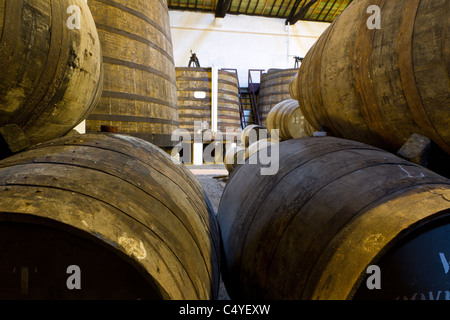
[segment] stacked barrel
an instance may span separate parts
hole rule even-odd
[[[314,128],[324,127],[332,135],[345,138],[349,138],[394,151],[398,150],[412,134],[417,133],[430,138],[443,149],[450,153],[450,128],[448,124],[450,113],[448,96],[449,92],[448,79],[448,37],[445,36],[448,31],[448,0],[430,1],[368,1],[360,0],[353,2],[339,18],[325,32],[311,49],[303,61],[298,74],[298,99],[303,115]],[[381,9],[382,24],[380,29],[368,28],[369,15],[359,14],[374,4]]]
[[[266,124],[266,119],[271,109],[277,104],[287,99],[291,99],[289,88],[289,84],[298,71],[297,67],[292,69],[269,69],[266,73],[262,74],[260,87],[258,97],[258,106],[261,123],[264,127]]]
[[[177,94],[180,124],[180,129],[186,129],[193,138],[195,130],[195,122],[200,122],[202,130],[207,130],[212,128],[212,119],[211,115],[212,103],[212,68],[184,67],[176,67]],[[233,133],[241,128],[240,119],[240,112],[239,91],[237,74],[223,70],[218,70],[217,89],[217,130],[221,132],[225,136],[226,133]]]
[[[265,164],[254,161],[259,153],[253,155],[233,173],[224,191],[219,208],[218,217],[224,249],[223,268],[225,283],[232,299],[449,299],[448,255],[450,224],[450,179],[417,163],[413,163],[394,154],[407,145],[415,148],[421,158],[438,154],[442,157],[444,166],[448,167],[450,151],[450,114],[448,77],[449,37],[448,1],[372,0],[354,0],[329,27],[310,50],[289,86],[291,101],[287,98],[266,119],[267,127],[278,128],[283,135],[291,132],[294,116],[288,116],[298,101],[297,112],[314,132],[322,131],[321,137],[301,137],[301,127],[297,126],[289,140],[277,145],[279,168],[277,173],[267,176],[260,173]],[[381,14],[381,28],[372,22],[379,18]],[[431,141],[432,148],[424,148],[427,140]]]
[[[179,126],[175,77],[167,5],[166,1],[98,1],[70,0],[0,0],[0,138],[0,190],[0,299],[212,299],[217,297],[219,284],[220,240],[216,218],[206,195],[195,177],[181,165],[176,163],[160,147],[172,146],[171,133]],[[71,130],[87,117],[87,134],[71,134]],[[102,127],[118,133],[99,133]]]
[[[177,129],[179,125],[174,60],[169,22],[167,2],[155,0],[147,1],[98,1],[94,0],[88,2],[96,23],[102,47],[105,75],[104,89],[99,103],[87,120],[87,132],[99,132],[102,125],[117,127],[117,132],[141,138],[162,147],[168,147],[173,146],[175,142],[171,141],[172,132]]]
[[[1,37],[0,50],[0,66],[2,76],[0,82],[0,118],[1,152],[4,157],[38,143],[60,137],[68,132],[88,116],[98,103],[102,90],[102,60],[100,44],[95,24],[85,1],[79,0],[72,1],[66,0],[51,1],[45,0],[34,1],[22,0],[1,0],[0,5],[0,33]],[[73,9],[72,16],[66,13]]]

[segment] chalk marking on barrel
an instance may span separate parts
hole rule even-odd
[[[400,165],[399,164],[399,168],[407,174],[407,177],[412,178],[420,177],[421,178],[425,177],[426,176],[422,173],[419,174],[421,175],[416,176],[412,176],[409,172]]]
[[[118,240],[119,243],[125,250],[129,255],[134,255],[137,259],[141,260],[145,258],[146,256],[146,251],[143,242],[129,237],[125,234],[123,234]]]

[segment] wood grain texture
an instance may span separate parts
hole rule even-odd
[[[212,68],[176,67],[177,92],[179,112],[180,116],[180,128],[188,130],[192,137],[194,133],[194,122],[199,121],[204,122],[209,129],[211,129],[211,78]],[[218,70],[218,130],[224,134],[227,132],[234,132],[241,128],[240,121],[238,81],[236,74],[222,70]],[[200,93],[204,93],[204,97],[198,98],[194,96],[196,92]]]
[[[231,298],[279,300],[277,299],[351,299],[366,275],[368,265],[376,264],[389,248],[398,243],[411,231],[419,231],[434,219],[448,217],[450,213],[450,181],[418,165],[413,164],[384,151],[358,142],[329,137],[312,137],[287,141],[279,143],[280,163],[278,173],[272,176],[260,176],[260,165],[242,165],[235,171],[225,188],[218,211],[218,217],[224,251],[223,260],[224,280]]]
[[[87,120],[86,127],[87,132],[99,132],[101,125],[119,127],[117,132],[138,137],[162,147],[170,147],[176,143],[171,141],[171,135],[174,130],[178,129],[179,125],[176,91],[175,70],[167,4],[165,1],[153,0],[149,1],[99,0],[89,1],[89,6],[95,21],[102,47],[105,73],[104,91],[98,105]]]
[[[289,86],[294,77],[298,73],[298,69],[270,69],[262,75],[258,97],[258,107],[262,126],[266,126],[266,118],[271,109],[277,104],[283,101],[291,98]]]
[[[301,112],[298,101],[293,99],[288,99],[276,104],[270,111],[266,119],[266,125],[269,132],[272,130],[279,130],[279,136],[281,141],[311,136],[314,130],[306,121]]]
[[[323,127],[334,136],[356,140],[392,151],[396,151],[415,133],[423,135],[431,139],[443,149],[450,153],[449,61],[449,6],[446,0],[430,1],[432,0],[414,1],[359,0],[353,2],[329,27],[307,54],[301,65],[297,79],[298,98],[303,114],[316,129]],[[371,5],[378,5],[381,10],[381,29],[369,29],[366,24],[370,16],[365,10]]]
[[[183,166],[176,164],[160,149],[145,141],[129,136],[104,133],[74,136],[52,141],[7,159],[0,163],[0,211],[10,213],[26,222],[28,218],[39,217],[63,224],[100,241],[105,248],[123,256],[140,270],[144,280],[153,285],[147,287],[158,297],[168,299],[211,299],[217,297],[219,281],[219,236],[215,217],[208,200],[198,182]]]
[[[85,0],[55,0],[1,0],[0,5],[0,72],[2,76],[0,82],[0,125],[14,124],[21,128],[31,144],[35,144],[63,136],[85,118],[97,104],[102,90],[102,61],[100,43],[93,19]],[[71,4],[80,7],[80,29],[69,28],[66,23],[72,15],[66,12]]]

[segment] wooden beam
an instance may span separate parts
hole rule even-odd
[[[302,7],[298,13],[291,18],[289,18],[286,20],[286,24],[288,24],[288,23],[292,25],[296,23],[298,21],[304,18],[310,7],[315,4],[318,0],[310,0],[306,5]]]
[[[215,13],[215,17],[218,18],[224,18],[230,7],[232,0],[218,0],[218,1]]]
[[[295,1],[291,10],[287,19],[285,23],[287,25],[289,21],[290,24],[290,22],[294,16],[300,4],[303,0],[295,0]]]

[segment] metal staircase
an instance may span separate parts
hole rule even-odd
[[[260,85],[260,83],[253,83],[252,72],[260,72],[260,77],[264,69],[252,69],[248,70],[248,87],[241,87],[239,81],[237,69],[224,68],[220,70],[229,71],[236,73],[238,84],[238,90],[240,106],[240,111],[241,125],[242,129],[252,124],[261,125],[258,109],[257,102],[257,96]]]
[[[260,85],[260,83],[253,83],[252,72],[260,72],[260,76],[264,70],[256,69],[250,69],[248,72],[248,87],[239,87],[239,91],[241,115],[241,127],[244,128],[251,124],[260,125],[261,123],[258,110],[257,100],[257,96]]]

